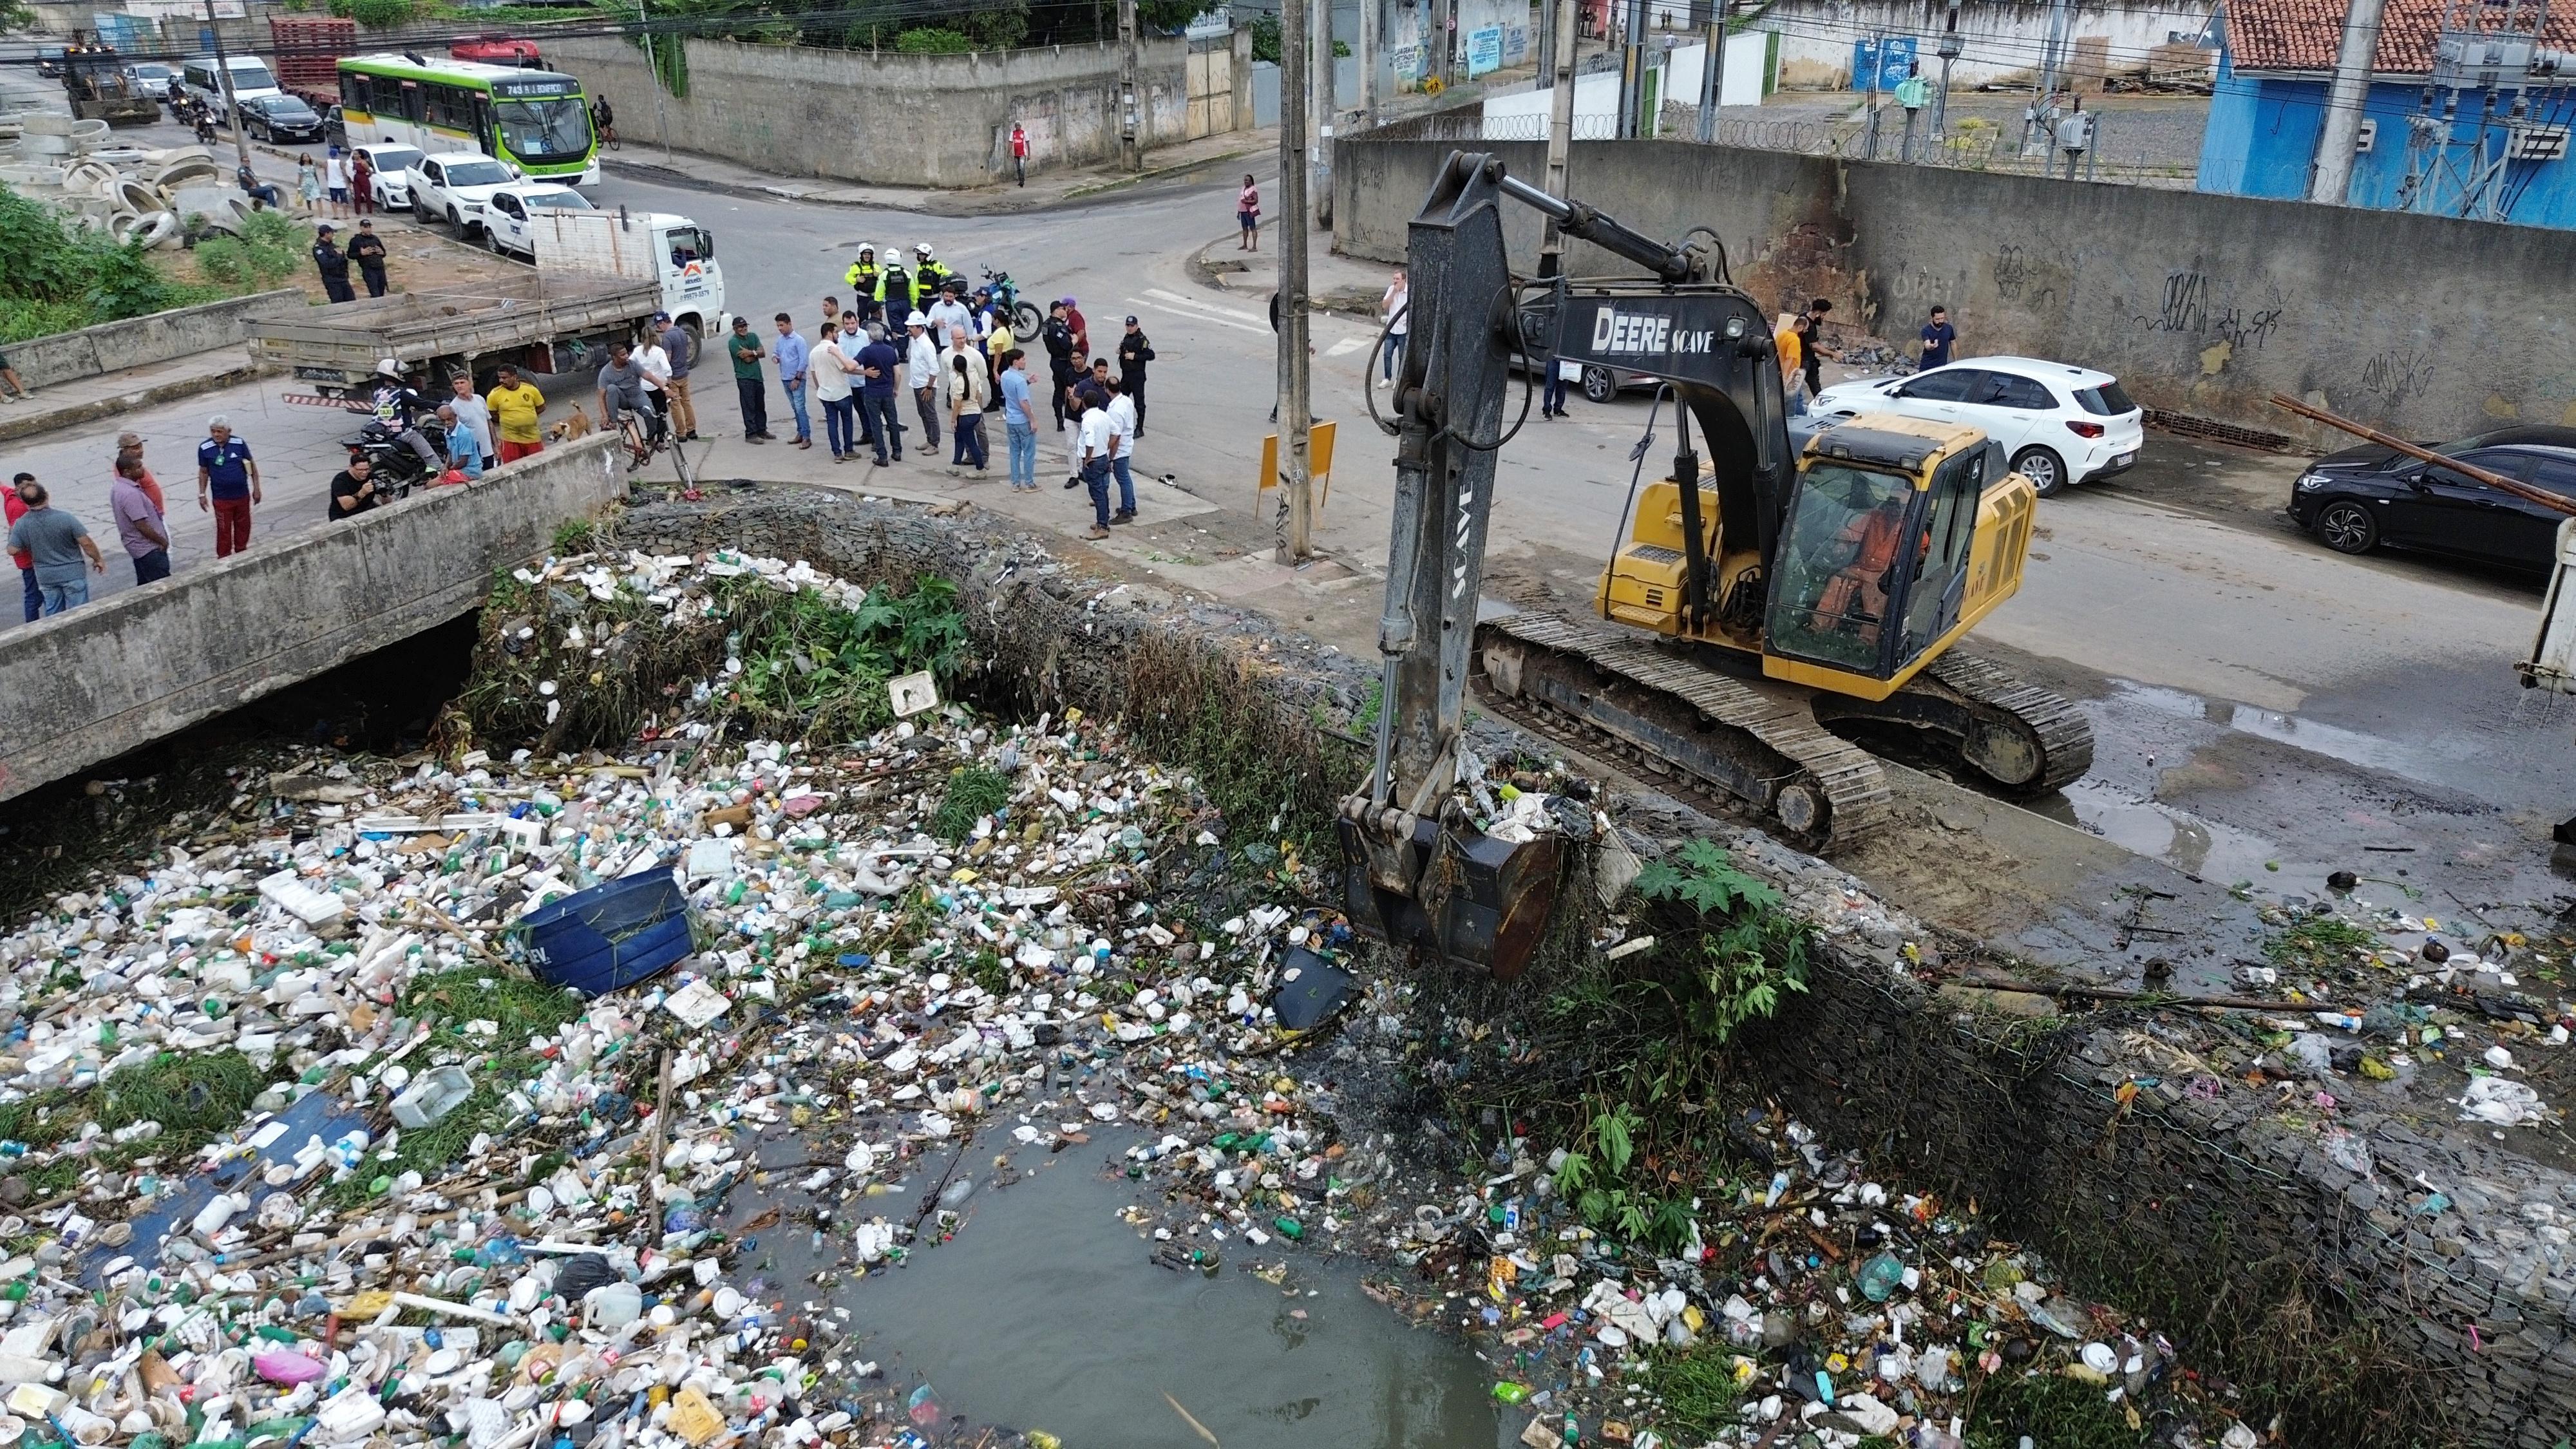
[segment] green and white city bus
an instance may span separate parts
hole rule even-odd
[[[424,63],[396,53],[343,58],[337,64],[343,126],[352,146],[390,139],[431,154],[472,149],[516,166],[531,180],[552,180],[567,184],[594,184],[600,179],[596,139],[580,81],[570,75],[459,60]]]

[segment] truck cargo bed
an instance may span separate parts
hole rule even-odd
[[[526,355],[531,348],[607,334],[621,335],[660,308],[660,289],[651,282],[583,275],[539,274],[498,278],[471,291],[408,291],[381,298],[286,310],[251,319],[250,333],[256,357],[323,386],[357,386],[388,356],[414,368],[439,363],[468,366],[494,356],[540,372],[554,372]]]

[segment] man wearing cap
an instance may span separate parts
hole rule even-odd
[[[940,399],[938,347],[928,334],[928,316],[915,310],[907,316],[906,384],[912,391],[924,432],[924,451],[935,451],[940,443],[939,417]]]
[[[1133,436],[1142,436],[1146,402],[1147,365],[1157,356],[1148,339],[1141,330],[1138,316],[1130,314],[1125,318],[1124,331],[1117,348],[1117,366],[1121,396],[1133,406]]]
[[[1068,325],[1072,333],[1074,355],[1078,358],[1090,356],[1087,322],[1074,297],[1068,295],[1062,299]]]
[[[695,339],[683,328],[674,323],[667,312],[657,312],[653,323],[661,330],[660,343],[669,364],[665,386],[674,441],[690,441],[698,438],[697,422],[690,390],[691,370],[697,359]]]
[[[371,219],[361,218],[358,223],[358,234],[347,245],[348,260],[357,263],[371,299],[385,296],[387,288],[386,262],[387,253],[384,241],[373,232]]]
[[[348,277],[349,260],[334,240],[334,228],[324,223],[316,228],[316,241],[311,252],[329,301],[335,303],[354,300],[354,291]]]
[[[1079,417],[1070,392],[1077,376],[1076,344],[1072,328],[1065,315],[1067,302],[1060,300],[1051,305],[1048,317],[1042,328],[1041,337],[1050,362],[1050,380],[1056,430],[1063,433],[1069,412]]]

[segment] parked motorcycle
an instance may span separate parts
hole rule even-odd
[[[1035,337],[1045,321],[1044,312],[1033,303],[1019,301],[1017,285],[1007,272],[986,268],[983,273],[987,287],[1016,338]]]

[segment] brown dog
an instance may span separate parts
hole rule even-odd
[[[562,443],[586,437],[593,431],[593,426],[581,405],[575,402],[571,415],[551,425],[546,435],[550,442]]]

